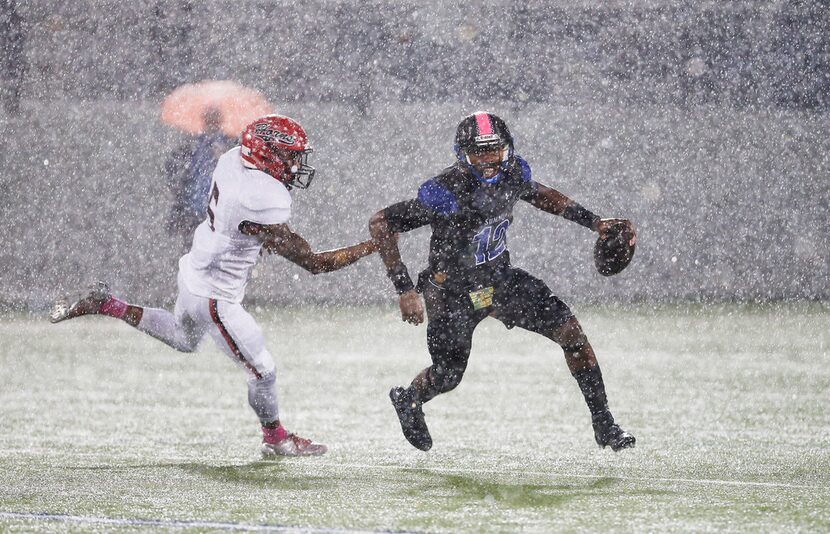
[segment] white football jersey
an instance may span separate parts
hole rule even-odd
[[[240,147],[235,147],[220,157],[213,174],[206,219],[196,228],[191,250],[179,260],[179,266],[183,280],[190,292],[198,296],[238,302],[243,299],[250,272],[257,260],[261,249],[261,241],[256,237],[243,234],[239,230],[239,224],[244,220],[265,225],[281,224],[288,222],[291,211],[291,197],[286,187],[276,179],[260,170],[244,168],[240,156]]]

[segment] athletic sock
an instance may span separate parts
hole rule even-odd
[[[573,375],[578,384],[593,418],[596,419],[609,414],[608,404],[600,367],[596,366],[574,372]]]
[[[263,425],[262,427],[263,437],[263,441],[267,443],[277,443],[283,440],[288,434],[285,428],[280,424],[273,428],[269,428]]]
[[[100,305],[99,314],[105,315],[119,319],[123,319],[128,307],[127,303],[115,297],[111,296]]]

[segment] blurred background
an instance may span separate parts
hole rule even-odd
[[[603,217],[631,217],[639,230],[638,252],[628,270],[610,279],[597,274],[591,260],[594,233],[521,203],[517,208],[509,242],[513,263],[540,276],[564,299],[571,302],[828,300],[830,285],[830,0],[701,2],[657,1],[613,2],[472,1],[468,2],[205,1],[1,0],[2,104],[0,108],[0,216],[5,225],[0,250],[0,308],[39,311],[54,297],[97,278],[108,280],[116,293],[141,304],[170,305],[174,297],[177,261],[185,246],[167,222],[175,198],[166,164],[188,136],[160,120],[160,104],[177,86],[204,80],[232,80],[262,93],[278,112],[299,120],[309,133],[317,175],[310,190],[294,192],[293,227],[319,251],[366,239],[368,218],[381,207],[414,196],[419,185],[452,163],[455,125],[471,112],[484,108],[505,118],[536,179],[567,194]],[[263,258],[248,289],[249,301],[257,304],[310,302],[339,305],[393,303],[396,296],[377,256],[345,270],[314,277],[280,258]],[[424,228],[401,237],[402,251],[412,274],[425,267],[429,231]]]

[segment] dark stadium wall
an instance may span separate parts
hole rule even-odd
[[[821,2],[734,2],[690,7],[674,2],[636,2],[613,8],[561,2],[482,3],[477,19],[455,17],[449,7],[435,3],[372,2],[369,10],[338,2],[226,2],[156,1],[124,5],[92,0],[68,3],[49,0],[25,4],[25,66],[20,114],[0,113],[3,143],[0,147],[0,210],[8,229],[0,253],[0,303],[15,308],[42,309],[52,296],[101,277],[130,300],[170,305],[180,244],[164,230],[171,199],[164,181],[162,162],[183,136],[159,122],[158,104],[177,84],[204,79],[233,79],[261,90],[281,112],[299,119],[310,133],[318,177],[310,190],[296,192],[292,225],[320,250],[364,239],[370,214],[386,204],[412,196],[420,183],[453,162],[451,143],[455,125],[466,114],[485,107],[506,119],[537,180],[557,188],[601,215],[631,217],[639,230],[638,252],[628,270],[608,279],[592,270],[592,233],[527,206],[518,207],[509,242],[513,263],[540,275],[564,298],[578,301],[827,299],[830,294],[830,143],[827,96],[830,92],[830,16]],[[258,303],[392,303],[395,296],[375,256],[341,272],[313,277],[279,258],[263,258],[249,287],[249,298]],[[402,237],[404,257],[414,274],[426,263],[427,230]],[[297,31],[289,38],[270,29],[275,16]]]

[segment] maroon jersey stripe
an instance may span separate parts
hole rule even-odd
[[[218,301],[215,299],[209,299],[209,308],[211,317],[221,334],[233,353],[241,363],[253,373],[257,379],[261,379],[263,377],[245,357],[240,350],[237,344],[232,337],[223,324],[218,313]]]

